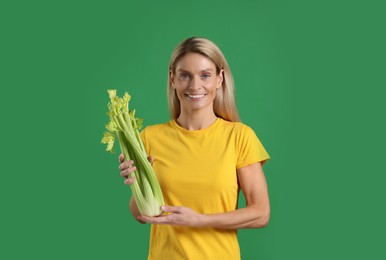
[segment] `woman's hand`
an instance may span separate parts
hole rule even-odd
[[[135,163],[131,160],[127,161],[124,161],[124,154],[120,154],[119,159],[120,164],[119,166],[120,172],[121,170],[120,175],[124,178],[124,182],[126,185],[130,185],[134,183],[135,179],[135,177],[132,173],[136,170],[136,167],[132,164]],[[141,223],[146,223],[135,217],[141,214],[140,213],[139,210],[133,197],[132,196],[129,203],[129,207],[131,212],[133,216],[137,221]],[[148,159],[151,164],[155,161],[153,157],[148,157]]]
[[[161,209],[164,213],[170,213],[168,214],[164,214],[160,216],[156,217],[139,216],[137,219],[143,222],[154,224],[165,224],[178,226],[182,226],[199,227],[203,226],[203,217],[204,215],[196,213],[195,211],[187,207],[179,206],[162,206]]]
[[[183,207],[177,207],[165,206],[162,210],[167,213],[172,213],[155,217],[148,217],[142,216],[136,219],[140,221],[155,224],[164,224],[195,227],[207,227],[223,229],[257,228],[265,227],[268,224],[270,215],[270,208],[268,192],[265,176],[260,163],[256,163],[237,170],[240,186],[246,200],[246,207],[222,213],[203,214],[199,214],[189,208]]]
[[[127,161],[124,161],[124,154],[120,154],[119,159],[120,164],[119,166],[120,172],[121,170],[120,175],[124,178],[124,182],[126,185],[130,185],[133,184],[135,180],[135,176],[132,175],[132,174],[136,169],[137,168],[133,165],[134,163],[135,162],[131,160]],[[151,155],[150,157],[149,155],[148,160],[152,165],[154,161],[154,159]]]
[[[128,161],[124,161],[124,155],[122,154],[120,154],[119,159],[120,164],[119,166],[120,172],[121,170],[120,174],[124,179],[124,183],[127,185],[132,185],[135,180],[135,176],[132,175],[132,174],[136,169],[137,168],[133,165],[134,161],[130,160]]]

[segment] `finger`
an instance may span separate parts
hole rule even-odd
[[[119,165],[119,169],[122,170],[124,170],[133,166],[134,161],[130,160],[125,162],[124,162]]]
[[[129,185],[129,186],[133,184],[135,180],[135,176],[132,177],[124,180],[124,184]]]
[[[122,152],[119,157],[119,162],[122,163],[124,162],[124,155]]]
[[[170,218],[170,216],[151,217],[145,216],[139,216],[138,219],[144,222],[154,224],[172,224],[172,222]]]
[[[181,214],[183,210],[183,207],[177,206],[162,206],[161,209],[164,212],[178,213]]]
[[[153,156],[148,156],[148,162],[149,160],[150,164],[153,164],[155,159],[154,158]]]
[[[128,178],[130,174],[136,170],[136,168],[134,165],[133,167],[125,169],[126,170],[121,171],[120,175],[124,178]]]
[[[154,219],[153,222],[151,217],[143,216],[139,216],[136,218],[144,222],[149,223],[154,223]]]

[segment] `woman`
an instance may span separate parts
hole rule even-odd
[[[252,129],[240,122],[235,104],[233,80],[229,67],[219,48],[208,39],[192,37],[183,41],[177,46],[172,55],[169,68],[168,89],[168,99],[172,120],[166,123],[146,127],[141,133],[147,153],[155,158],[152,163],[163,192],[166,205],[162,207],[164,214],[157,217],[141,216],[133,198],[130,201],[130,209],[134,217],[141,223],[152,223],[150,240],[149,259],[173,260],[178,259],[240,259],[240,252],[237,237],[237,228],[260,228],[267,225],[270,215],[270,210],[267,183],[261,166],[268,160],[269,156]],[[136,169],[132,161],[125,161],[122,154],[120,160],[121,176],[125,178],[125,184],[130,185],[136,180],[130,175]],[[246,208],[236,207],[240,188],[246,199]]]

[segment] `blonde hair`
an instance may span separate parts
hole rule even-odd
[[[181,42],[173,51],[169,65],[169,74],[168,79],[167,94],[170,113],[172,119],[176,119],[179,117],[181,110],[180,103],[174,88],[172,86],[170,75],[170,71],[175,74],[176,65],[182,57],[189,53],[198,53],[210,59],[215,64],[217,76],[223,69],[223,78],[222,87],[218,89],[215,97],[213,106],[215,115],[227,121],[236,122],[240,121],[235,102],[234,87],[234,81],[230,69],[226,60],[220,49],[211,41],[205,38],[191,37]]]

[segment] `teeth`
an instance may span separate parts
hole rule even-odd
[[[197,95],[191,95],[187,94],[188,97],[193,98],[201,98],[205,96],[205,94]]]

